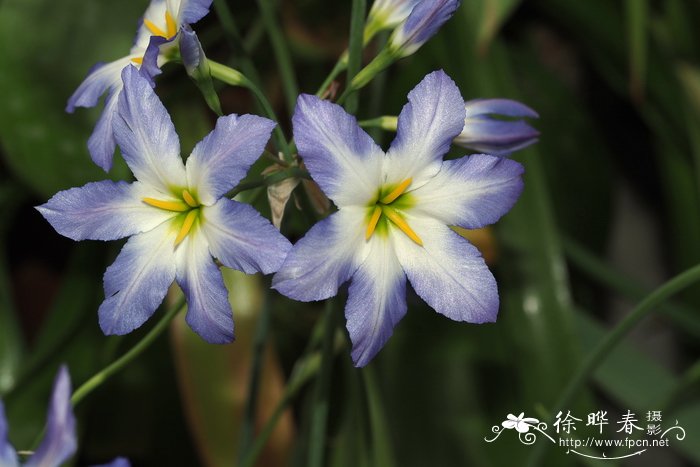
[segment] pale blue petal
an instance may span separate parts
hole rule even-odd
[[[347,322],[346,326],[352,342],[352,358],[356,367],[363,367],[378,353],[392,335],[394,326],[402,319],[406,312],[406,277],[399,263],[390,238],[374,235],[370,241],[369,253],[364,262],[353,275],[345,311]]]
[[[294,138],[300,154],[311,175],[327,196],[335,202],[337,206],[365,205],[376,198],[381,181],[381,167],[383,152],[370,137],[359,126],[355,118],[347,113],[340,106],[310,95],[301,95],[298,99],[293,121]]]
[[[180,37],[179,42],[180,54],[184,65],[187,70],[188,74],[192,74],[199,65],[203,54],[203,50],[196,33],[190,27],[183,27],[180,31]]]
[[[399,261],[415,291],[430,306],[436,311],[454,320],[475,323],[495,322],[499,306],[498,290],[495,280],[477,249],[462,237],[438,221],[421,217],[407,216],[406,220],[423,242],[423,247],[417,245],[404,234],[396,229],[393,236]]]
[[[268,119],[252,115],[240,115],[221,116],[217,121],[215,129],[196,145],[186,164],[187,178],[190,187],[197,187],[197,195],[202,204],[211,205],[237,184],[240,180],[244,178],[250,167],[261,155],[269,138],[275,123]]]
[[[96,465],[91,467],[131,467],[131,465],[129,461],[125,458],[117,458],[112,461],[106,464]]]
[[[460,0],[423,0],[416,5],[411,12],[404,23],[399,26],[391,37],[390,41],[392,48],[401,50],[401,56],[407,56],[413,54],[428,40],[435,34],[445,22],[449,20],[460,5]]]
[[[130,238],[115,261],[107,270],[104,277],[105,300],[98,310],[100,325],[106,335],[121,335],[129,333],[143,324],[156,310],[164,298],[176,275],[174,244],[177,232],[167,222],[148,232],[138,234]]]
[[[364,260],[366,217],[365,208],[347,207],[314,225],[301,240],[296,243],[285,260],[283,265],[273,278],[272,287],[290,298],[303,302],[322,300],[336,295],[339,287],[350,278]]]
[[[24,465],[28,467],[58,467],[71,457],[77,451],[76,426],[76,421],[72,410],[71,397],[72,392],[69,373],[66,367],[62,365],[55,380],[47,420],[46,430],[43,440],[36,451]]]
[[[512,117],[527,118],[539,118],[538,113],[524,104],[513,100],[501,98],[488,98],[486,99],[476,99],[468,101],[465,104],[467,119],[477,116],[484,115],[500,115]]]
[[[408,102],[399,115],[398,122],[397,135],[388,152],[385,168],[388,183],[399,183],[408,178],[413,178],[412,188],[416,188],[424,183],[439,171],[442,163],[442,157],[449,151],[452,140],[463,130],[465,114],[464,102],[456,85],[443,71],[439,70],[429,74],[408,94]]]
[[[179,13],[179,24],[193,24],[197,22],[206,15],[208,14],[212,1],[213,0],[182,0]]]
[[[248,273],[261,272],[265,274],[275,272],[282,264],[291,248],[291,244],[272,224],[249,205],[222,198],[215,205],[201,208],[201,228],[208,241],[211,254],[228,267]]]
[[[186,320],[190,327],[206,341],[213,344],[222,344],[229,343],[234,340],[234,326],[231,307],[228,298],[228,292],[224,284],[221,272],[211,257],[205,236],[199,231],[190,234],[178,247],[176,255],[177,261],[177,281],[186,296],[188,306]]]
[[[186,174],[180,154],[179,140],[169,115],[153,90],[147,79],[143,77],[135,67],[129,66],[122,73],[124,88],[119,97],[119,117],[114,121],[115,136],[125,160],[138,180],[147,184],[164,193],[170,193],[173,187],[186,187]]]
[[[495,119],[485,116],[467,119],[462,133],[454,141],[456,145],[494,155],[503,156],[528,146],[536,142],[539,136],[539,132],[525,122],[519,120],[513,121]]]
[[[76,107],[94,107],[98,102],[101,96],[109,90],[119,87],[121,80],[121,72],[131,61],[132,56],[127,56],[106,64],[101,63],[96,65],[89,71],[88,75],[69,99],[66,108],[67,112],[72,113]]]
[[[118,103],[118,97],[121,90],[121,85],[119,85],[106,97],[104,108],[88,141],[88,148],[92,161],[106,172],[110,171],[112,166],[114,153],[116,148],[116,141],[114,135],[114,120],[117,115]]]
[[[145,52],[144,51],[143,60],[140,69],[140,74],[148,80],[151,87],[155,87],[155,77],[163,73],[158,65],[158,58],[160,54],[160,50],[162,45],[172,42],[176,36],[169,39],[158,36],[151,36]]]
[[[10,444],[8,438],[8,429],[7,422],[2,401],[0,399],[0,467],[19,467],[18,460],[15,450]]]
[[[470,229],[480,228],[493,223],[511,209],[522,192],[523,186],[522,175],[525,169],[518,162],[489,155],[479,154],[453,160],[445,161],[440,172],[426,184],[411,193],[415,202],[413,212],[438,219],[444,224],[455,225]]]
[[[149,191],[139,181],[132,184],[107,180],[89,183],[82,187],[59,192],[43,205],[36,207],[42,216],[62,235],[77,241],[86,239],[95,240],[114,240],[150,230],[176,215],[176,213],[155,208],[146,204],[142,200],[149,195]]]

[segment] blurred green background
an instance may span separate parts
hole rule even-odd
[[[521,100],[539,112],[540,143],[514,156],[526,166],[525,190],[516,207],[476,244],[491,251],[490,264],[498,279],[502,303],[498,323],[478,326],[454,323],[431,311],[410,291],[409,312],[377,359],[362,371],[352,368],[346,343],[339,341],[327,395],[321,398],[312,374],[296,390],[257,466],[304,466],[315,441],[309,422],[327,406],[326,464],[334,466],[523,466],[534,450],[507,432],[492,444],[484,441],[508,414],[524,413],[552,424],[553,404],[588,351],[645,296],[663,282],[700,261],[700,3],[694,0],[465,0],[451,22],[417,54],[394,65],[360,93],[359,119],[398,114],[410,91],[426,73],[442,67],[458,84],[465,98],[506,97]],[[57,235],[33,208],[58,191],[106,176],[88,158],[86,142],[101,108],[64,113],[65,102],[95,62],[114,60],[127,52],[146,1],[88,0],[1,0],[0,13],[0,394],[9,412],[11,441],[19,449],[28,449],[42,428],[50,385],[59,364],[66,361],[76,386],[134,345],[154,323],[124,338],[102,336],[95,311],[103,298],[101,277],[121,245],[96,242],[75,243]],[[106,461],[118,455],[129,456],[135,466],[233,465],[278,403],[324,305],[298,304],[268,291],[269,279],[227,273],[239,339],[229,347],[206,346],[179,321],[134,363],[87,398],[77,409],[81,439],[76,465]],[[550,448],[540,465],[700,466],[700,286],[694,286],[661,307],[608,356],[569,409],[580,418],[593,411],[608,410],[612,426],[622,413],[663,410],[665,426],[677,422],[686,429],[687,439],[624,461],[595,461]],[[245,71],[254,63],[258,80],[290,135],[289,115],[277,64],[255,1],[217,0],[211,14],[195,26],[209,57]],[[284,0],[274,3],[301,91],[314,93],[347,44],[352,1]],[[215,117],[181,67],[170,63],[158,81],[157,91],[173,116],[185,153],[214,126]],[[282,231],[296,241],[315,221],[308,192],[299,187],[287,209]],[[246,90],[217,86],[225,113],[260,113]],[[256,411],[247,402],[251,374],[262,368]],[[270,215],[264,190],[246,191],[244,199]],[[128,178],[124,164],[119,162],[109,176]],[[386,147],[393,135],[373,131]],[[259,173],[269,162],[261,161],[250,173]]]

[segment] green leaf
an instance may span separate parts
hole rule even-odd
[[[643,97],[646,79],[647,59],[647,29],[649,18],[649,4],[648,0],[626,0],[626,15],[628,31],[629,62],[630,74],[630,93],[633,99],[641,101]]]
[[[0,60],[3,70],[0,74],[0,95],[4,96],[3,110],[0,114],[0,140],[9,166],[21,180],[41,195],[47,196],[61,189],[82,184],[88,181],[105,178],[104,173],[90,161],[87,150],[87,140],[102,107],[88,111],[79,108],[74,115],[67,115],[64,110],[68,98],[85,77],[91,66],[100,61],[105,62],[124,56],[130,48],[135,32],[134,27],[147,2],[85,2],[81,0],[5,0],[0,7]],[[125,165],[121,163],[115,167],[114,174],[123,174]]]

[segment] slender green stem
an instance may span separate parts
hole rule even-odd
[[[282,80],[283,88],[289,112],[292,112],[295,107],[298,94],[298,87],[292,63],[291,56],[287,47],[286,40],[275,17],[274,4],[274,0],[258,0],[258,4],[261,12],[262,19],[271,42]]]
[[[265,114],[278,125],[274,128],[274,136],[278,149],[282,151],[288,161],[292,158],[285,136],[279,124],[278,118],[268,99],[255,83],[237,71],[227,66],[209,59],[210,72],[212,77],[232,86],[241,86],[250,90],[256,98],[262,107]]]
[[[307,466],[312,467],[322,467],[326,448],[326,438],[327,422],[330,403],[330,390],[334,356],[333,347],[336,325],[334,299],[327,300],[325,315],[325,323],[322,346],[322,357],[320,373],[316,382],[313,398],[313,409],[311,421],[309,454]]]
[[[363,44],[363,35],[365,20],[366,4],[366,0],[353,0],[352,7],[348,58],[347,81],[349,84],[360,70],[361,64]],[[345,104],[346,111],[351,114],[356,114],[359,101],[358,92],[348,98]]]
[[[74,406],[78,405],[85,397],[115,374],[124,368],[150,346],[163,332],[177,315],[184,308],[185,302],[184,296],[178,300],[178,301],[144,337],[141,341],[140,341],[124,355],[93,376],[76,390],[71,397],[71,401]]]
[[[253,345],[253,355],[248,392],[248,400],[245,410],[239,445],[239,463],[243,460],[243,456],[248,450],[253,439],[255,425],[257,412],[258,399],[262,370],[264,362],[266,344],[269,332],[270,324],[270,289],[266,289],[264,303],[257,327]]]
[[[308,172],[298,167],[291,167],[287,169],[267,176],[261,176],[247,182],[241,183],[235,188],[225,195],[228,198],[232,198],[241,192],[261,187],[267,187],[278,183],[288,178],[299,178],[310,179],[310,176]]]
[[[331,84],[341,73],[347,69],[348,61],[341,58],[336,63],[334,67],[317,91],[316,94],[317,97],[322,97],[328,88]]]
[[[321,357],[320,353],[314,351],[321,339],[325,328],[325,324],[326,316],[317,323],[303,355],[297,362],[293,370],[283,395],[275,409],[256,438],[250,450],[246,452],[240,465],[242,467],[253,467],[258,457],[267,443],[279,420],[287,407],[306,383],[317,373],[321,365]]]
[[[656,310],[659,304],[696,282],[700,280],[700,265],[696,265],[671,279],[650,294],[636,306],[630,314],[603,338],[589,354],[569,381],[550,413],[556,413],[569,405],[592,373],[629,332],[644,318],[652,312]],[[540,465],[547,446],[545,443],[540,443],[532,452],[527,465],[531,467],[536,467]]]

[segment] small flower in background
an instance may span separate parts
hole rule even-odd
[[[234,338],[231,308],[221,274],[212,256],[228,267],[248,273],[272,273],[281,265],[291,245],[269,222],[250,206],[229,199],[223,196],[239,182],[262,152],[275,124],[268,119],[251,115],[229,115],[218,119],[215,129],[195,147],[185,166],[181,159],[179,141],[170,117],[148,82],[134,66],[128,66],[123,73],[124,89],[119,98],[118,116],[115,120],[115,136],[125,159],[138,181],[131,184],[107,180],[60,192],[45,204],[37,208],[59,233],[75,240],[113,240],[131,236],[115,261],[106,271],[104,281],[106,299],[99,308],[100,324],[105,334],[125,334],[141,326],[155,311],[165,296],[172,282],[176,280],[184,292],[188,303],[187,322],[205,341],[224,344]]]
[[[109,63],[96,65],[69,99],[65,110],[71,114],[78,107],[95,107],[102,95],[107,93],[104,109],[88,142],[88,148],[93,161],[107,172],[111,169],[116,142],[113,133],[113,124],[117,110],[118,96],[122,88],[121,73],[126,66],[133,65],[143,68],[151,79],[160,73],[160,67],[172,59],[177,45],[173,43],[181,28],[197,22],[208,13],[212,0],[152,0],[146,11],[129,54]]]
[[[69,373],[66,367],[62,366],[59,370],[54,382],[47,418],[47,423],[44,437],[38,448],[24,463],[20,463],[17,451],[8,442],[8,428],[3,405],[0,400],[0,467],[58,467],[69,459],[77,451],[76,428],[76,423],[71,404],[71,395],[72,391]],[[124,459],[119,458],[101,467],[129,467],[129,462]]]
[[[440,27],[452,17],[460,4],[460,0],[422,0],[416,4],[408,16],[394,31],[389,40],[389,47],[392,52],[399,57],[406,57],[413,54],[438,31]]]
[[[415,6],[420,0],[376,0],[373,3],[368,16],[365,28],[364,37],[364,41],[367,42],[380,31],[394,28],[403,22],[409,15]]]
[[[517,417],[512,414],[507,414],[507,420],[502,422],[502,426],[507,429],[515,429],[520,433],[527,433],[532,425],[536,425],[540,420],[533,418],[524,418],[524,411],[517,416]]]
[[[459,146],[494,155],[505,156],[511,153],[524,148],[536,142],[540,133],[520,118],[539,118],[538,113],[522,103],[507,99],[495,98],[493,99],[479,99],[471,100],[465,103],[466,111],[465,125],[461,133],[455,138],[454,143]]]
[[[340,106],[305,94],[299,98],[293,119],[294,135],[300,155],[313,178],[338,208],[337,212],[317,224],[295,245],[273,280],[273,288],[298,301],[322,300],[334,296],[342,284],[352,279],[345,311],[347,326],[353,345],[352,356],[356,366],[365,366],[390,338],[394,327],[406,312],[406,277],[418,294],[436,311],[454,320],[481,323],[495,320],[499,306],[496,282],[477,250],[449,227],[453,225],[470,229],[479,228],[495,222],[513,206],[522,189],[522,166],[515,161],[483,154],[443,161],[453,139],[463,129],[465,114],[464,102],[456,85],[443,71],[430,73],[409,95],[409,101],[399,116],[397,136],[386,155]]]

